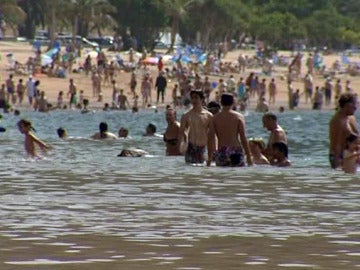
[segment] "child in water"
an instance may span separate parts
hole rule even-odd
[[[35,131],[30,121],[23,119],[17,123],[20,132],[25,135],[25,141],[24,143],[25,149],[28,155],[33,158],[39,158],[41,157],[37,154],[35,146],[37,145],[44,151],[51,149],[51,146],[48,145],[36,137],[31,131]]]
[[[346,140],[346,148],[343,153],[343,171],[346,173],[355,174],[357,171],[357,167],[359,166],[360,160],[360,155],[358,137],[355,135],[350,135]]]

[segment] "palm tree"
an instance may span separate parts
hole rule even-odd
[[[65,5],[66,12],[68,16],[67,17],[71,22],[73,26],[73,36],[79,33],[82,35],[87,35],[91,25],[100,25],[99,18],[106,19],[108,14],[114,11],[114,7],[106,0],[67,0],[65,4],[63,0],[63,2]]]
[[[13,30],[15,34],[17,27],[17,26],[25,21],[26,15],[24,11],[20,8],[16,0],[1,0],[0,3],[0,27],[3,32],[5,32],[5,24],[9,24],[9,25]]]
[[[201,0],[159,0],[158,4],[160,4],[164,9],[168,16],[170,16],[172,22],[171,23],[171,44],[169,50],[169,52],[173,51],[176,37],[176,35],[179,31],[179,26],[181,19],[185,16],[187,12],[190,7],[196,4],[201,4],[205,1]]]

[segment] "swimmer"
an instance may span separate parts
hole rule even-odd
[[[249,145],[253,160],[254,164],[259,165],[268,165],[270,164],[269,160],[261,153],[265,150],[265,144],[263,140],[264,139],[255,139],[251,138],[250,140],[249,138]]]
[[[350,136],[346,138],[346,148],[343,153],[343,161],[342,168],[345,173],[355,174],[359,165],[360,161],[359,140],[358,142],[359,137],[355,135],[350,135]]]
[[[120,138],[127,138],[129,133],[129,130],[127,128],[121,127],[120,128],[118,132],[119,139]]]
[[[59,138],[64,139],[68,138],[67,137],[67,131],[63,128],[61,127],[57,129],[57,133]]]
[[[39,158],[41,157],[37,154],[35,146],[38,145],[42,151],[46,152],[44,151],[51,149],[52,147],[48,145],[36,137],[31,131],[35,131],[30,121],[23,119],[17,123],[20,132],[25,135],[25,141],[24,143],[25,149],[28,155],[33,158]]]
[[[283,142],[277,142],[273,144],[272,143],[273,153],[273,160],[271,164],[271,165],[280,167],[284,167],[291,166],[291,162],[288,158],[288,145]]]
[[[156,133],[157,129],[155,125],[151,123],[146,127],[145,134],[144,132],[143,136],[148,137],[162,137],[162,136]]]
[[[99,125],[99,132],[94,134],[91,138],[96,140],[111,139],[115,139],[117,138],[116,135],[110,132],[108,132],[108,127],[107,123],[103,122],[102,121]]]
[[[119,155],[118,153],[118,157],[141,157],[148,154],[146,151],[139,149],[124,149],[124,151],[123,149]]]

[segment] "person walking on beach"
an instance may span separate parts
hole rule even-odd
[[[207,146],[210,148],[208,155],[213,151],[214,147],[209,147],[208,143],[209,127],[210,120],[212,119],[213,115],[202,106],[205,98],[203,91],[192,90],[190,93],[192,108],[188,111],[182,116],[181,121],[178,139],[180,150],[184,149],[183,145],[186,144],[185,137],[187,132],[187,146],[185,151],[185,160],[187,163],[200,164],[205,162],[204,156],[205,150]],[[209,159],[211,158],[209,155]]]
[[[75,84],[74,83],[73,79],[71,78],[69,81],[69,89],[67,94],[70,98],[69,99],[69,108],[72,108],[72,105],[75,105],[76,107],[77,101],[77,89]]]
[[[274,78],[272,78],[270,83],[269,84],[268,88],[269,92],[269,105],[274,105],[276,101],[277,89],[277,85]]]
[[[329,125],[329,136],[330,144],[329,155],[329,159],[331,167],[335,169],[340,167],[342,165],[343,157],[343,153],[346,147],[346,142],[347,138],[351,135],[359,136],[359,130],[356,119],[354,115],[357,109],[357,95],[350,93],[345,93],[340,96],[338,103],[338,109],[334,115],[331,119]]]
[[[262,118],[264,129],[265,127],[270,133],[267,146],[264,151],[264,155],[267,157],[270,162],[272,162],[274,155],[272,147],[273,144],[278,142],[282,142],[286,144],[287,144],[287,137],[285,132],[283,128],[278,124],[277,117],[274,113],[269,112],[269,113],[264,114],[263,118]]]
[[[167,81],[164,75],[164,72],[162,71],[160,71],[155,83],[155,87],[157,90],[157,105],[159,102],[160,96],[161,94],[161,98],[163,104],[164,102],[164,98],[165,92],[167,85]]]
[[[35,91],[35,85],[33,79],[32,81],[32,76],[30,76],[26,84],[27,94],[28,95],[29,105],[32,106],[33,104],[33,100],[36,94]]]
[[[243,115],[232,110],[234,103],[234,98],[232,94],[225,93],[221,97],[222,110],[213,117],[210,122],[209,139],[209,146],[208,150],[209,154],[209,158],[206,165],[210,165],[213,158],[213,153],[214,153],[215,160],[217,166],[245,166],[244,153],[245,152],[247,163],[249,166],[253,164],[245,129],[245,123]],[[215,145],[216,137],[217,139],[217,148]],[[216,147],[217,151],[215,152]]]

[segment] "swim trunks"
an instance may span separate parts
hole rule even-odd
[[[214,156],[215,162],[217,166],[245,166],[243,149],[240,147],[235,147],[223,146],[215,152]]]
[[[191,144],[193,143],[188,143],[188,146],[185,155],[185,159],[186,163],[193,163],[191,164],[198,163],[204,163],[205,159],[204,160],[205,146],[198,146]]]

